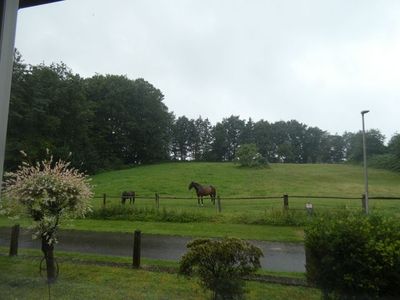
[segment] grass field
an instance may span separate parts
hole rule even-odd
[[[160,193],[160,208],[194,209],[198,212],[196,196],[194,190],[188,191],[190,181],[214,185],[222,200],[223,213],[240,213],[259,214],[271,209],[278,209],[282,207],[284,201],[278,198],[285,194],[289,195],[289,207],[297,209],[304,209],[306,201],[311,201],[316,209],[341,209],[346,207],[350,209],[360,209],[362,200],[318,199],[296,199],[290,197],[295,195],[308,196],[329,196],[356,197],[360,198],[364,191],[363,170],[361,166],[338,164],[272,164],[270,169],[251,169],[238,167],[232,163],[206,163],[189,162],[185,163],[169,163],[144,166],[123,170],[104,173],[93,176],[96,198],[93,203],[96,208],[102,204],[102,194],[107,193],[108,204],[119,204],[119,196],[123,190],[135,190],[139,197],[150,197],[150,199],[137,199],[136,206],[143,206],[154,207],[154,193]],[[383,170],[369,169],[369,193],[371,197],[378,196],[400,197],[400,174]],[[371,209],[400,212],[400,201],[388,200],[370,200]],[[200,209],[205,213],[215,213],[216,209],[211,204],[209,199],[205,199],[205,207]],[[226,199],[228,198],[255,197],[276,195],[277,199],[260,200],[242,199]],[[176,199],[162,199],[169,196],[184,197],[189,199],[182,200]]]
[[[104,173],[93,176],[96,196],[100,197],[104,193],[116,197],[107,199],[107,208],[115,208],[129,213],[128,204],[123,209],[120,204],[119,195],[123,190],[135,190],[139,196],[151,197],[157,192],[161,194],[159,211],[162,218],[165,210],[167,217],[178,216],[178,220],[166,220],[154,218],[155,204],[154,199],[137,199],[133,207],[144,210],[140,218],[136,215],[129,215],[127,219],[110,218],[106,220],[100,219],[83,219],[61,224],[64,229],[128,232],[138,229],[147,234],[160,234],[196,237],[221,237],[228,236],[246,239],[289,242],[302,242],[304,238],[302,223],[296,225],[287,221],[282,213],[282,199],[265,200],[225,199],[229,197],[270,196],[288,193],[290,211],[295,213],[291,220],[297,221],[297,215],[309,221],[304,208],[307,199],[293,199],[289,195],[328,196],[349,196],[358,197],[363,191],[363,172],[361,167],[348,165],[306,165],[272,164],[271,169],[244,169],[229,163],[194,163],[166,163]],[[400,196],[400,174],[370,168],[370,196]],[[222,198],[222,213],[218,213],[208,199],[203,207],[198,207],[194,191],[188,191],[188,184],[192,179],[202,183],[215,185]],[[341,213],[346,206],[349,210],[361,210],[361,200],[311,199],[316,211]],[[371,211],[400,215],[400,201],[391,200],[370,200]],[[0,227],[9,227],[17,222],[26,228],[30,223],[23,219],[15,221],[0,216]],[[92,203],[95,209],[101,207],[102,198],[94,198]],[[187,200],[163,199],[163,196],[187,197]],[[146,215],[148,209],[153,211],[153,216]],[[187,217],[188,221],[182,222],[182,216]]]
[[[80,255],[62,254],[56,252],[60,266],[60,273],[57,283],[51,286],[50,293],[52,299],[210,299],[210,293],[201,289],[195,279],[186,279],[173,274],[132,269],[127,266],[105,265],[101,263],[108,263],[110,258],[90,255]],[[38,251],[24,250],[21,256],[12,258],[0,254],[0,283],[1,299],[49,299],[49,292],[48,287],[38,273],[39,258]],[[245,299],[320,299],[321,295],[318,290],[311,288],[252,282],[247,282],[246,286],[249,292]],[[127,263],[125,258],[111,258],[119,263]],[[169,263],[158,262],[164,266],[171,267],[177,266]],[[0,249],[2,254],[4,249]]]
[[[157,222],[153,220],[116,220],[82,219],[63,224],[62,228],[85,230],[131,232],[137,228],[146,234],[155,234],[178,235],[196,237],[220,237],[227,236],[257,240],[301,242],[304,238],[303,227],[244,224],[248,219],[282,213],[282,199],[263,200],[237,199],[226,199],[231,198],[270,196],[280,197],[285,193],[289,194],[289,210],[304,212],[304,206],[310,199],[294,199],[292,195],[317,196],[360,197],[364,188],[362,167],[343,165],[306,165],[272,164],[271,169],[248,169],[240,168],[230,163],[166,163],[104,173],[93,176],[96,197],[93,201],[93,205],[96,210],[102,206],[102,193],[108,194],[107,207],[121,208],[119,196],[123,190],[134,190],[138,195],[149,199],[137,199],[134,206],[146,212],[154,209],[156,203],[152,198],[156,192],[160,194],[160,212],[166,211],[171,215],[175,214],[181,216],[187,213],[206,218],[213,216],[211,222],[172,222]],[[187,280],[172,274],[93,264],[83,264],[70,259],[62,262],[59,281],[51,288],[51,296],[55,299],[208,299],[210,294],[202,290],[195,280]],[[2,255],[0,257],[0,283],[1,299],[41,299],[48,298],[48,289],[38,274],[39,257],[30,256],[10,258]],[[250,292],[245,299],[320,299],[322,294],[316,289],[247,282]],[[385,196],[400,197],[400,174],[379,170],[369,169],[370,196]],[[222,213],[217,214],[215,206],[207,199],[204,207],[198,207],[194,191],[188,191],[188,186],[191,180],[215,186],[222,200]],[[315,210],[332,211],[347,209],[361,210],[361,200],[312,199]],[[370,200],[370,210],[391,214],[400,215],[400,201],[378,200]],[[17,222],[25,227],[29,225],[29,221],[25,219],[13,221],[0,216],[0,227],[9,226]],[[176,263],[166,262],[156,262],[158,264],[176,267]],[[174,196],[188,199],[166,199],[162,197]],[[108,260],[97,256],[96,260]],[[85,256],[85,261],[93,258]]]
[[[145,222],[122,220],[102,220],[80,219],[66,223],[62,223],[61,227],[65,229],[82,230],[86,230],[102,232],[122,232],[131,233],[138,228],[144,234],[172,235],[181,236],[185,236],[194,238],[203,237],[207,238],[216,237],[234,237],[244,239],[283,242],[294,242],[296,243],[303,242],[304,238],[303,228],[299,227],[281,226],[256,225],[234,224],[193,223],[151,222]],[[14,224],[19,224],[23,227],[27,227],[32,223],[27,219],[11,220],[5,217],[0,217],[0,227],[7,227],[11,228]]]

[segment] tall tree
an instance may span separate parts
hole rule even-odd
[[[85,80],[86,84],[86,93],[88,98],[93,104],[93,112],[94,116],[93,125],[91,129],[92,139],[97,151],[101,168],[111,168],[116,165],[120,165],[124,163],[130,163],[134,162],[138,155],[130,148],[133,141],[129,141],[129,131],[136,129],[137,125],[132,122],[130,113],[127,107],[131,96],[134,92],[133,82],[124,76],[119,76],[109,75],[105,76],[101,75],[96,75]]]
[[[320,153],[321,157],[321,162],[328,163],[339,163],[344,161],[345,157],[345,147],[346,145],[343,136],[338,135],[334,135],[324,134],[322,138],[321,145]]]
[[[212,131],[213,139],[212,146],[212,150],[209,156],[210,160],[221,161],[228,161],[229,159],[228,155],[229,151],[229,143],[227,138],[226,131],[224,125],[220,122],[219,122],[213,127]]]
[[[217,123],[213,131],[214,135],[213,151],[217,160],[227,161],[231,161],[235,158],[236,154],[236,150],[240,143],[241,142],[240,137],[241,137],[245,127],[245,121],[239,119],[239,116],[231,116],[228,118],[224,118],[221,123]]]
[[[204,119],[203,120],[201,116],[194,121],[195,129],[195,137],[193,149],[194,160],[208,160],[211,150],[211,145],[213,140],[212,131],[212,126],[208,118]]]
[[[273,162],[292,162],[293,160],[292,147],[289,139],[287,127],[287,123],[283,121],[279,121],[271,124],[272,138],[272,144],[273,152],[275,153]]]
[[[20,162],[21,158],[19,151],[23,149],[22,143],[24,130],[26,120],[24,119],[25,113],[29,110],[29,106],[26,100],[26,95],[25,91],[26,87],[26,78],[28,71],[28,66],[23,61],[21,54],[16,50],[14,55],[14,59],[11,91],[7,135],[5,159],[5,169],[7,170],[16,169]]]
[[[249,118],[245,124],[245,125],[243,128],[239,138],[240,141],[238,142],[241,144],[251,144],[255,143],[254,129],[255,125],[255,124],[251,118]]]
[[[397,159],[400,160],[400,134],[396,134],[394,135],[393,135],[388,144],[388,148],[390,153],[396,156]]]
[[[305,154],[305,141],[307,126],[295,120],[287,121],[287,127],[288,133],[289,143],[291,147],[291,157],[289,162],[299,163],[303,163],[307,162],[307,158]]]
[[[239,119],[239,116],[231,116],[228,118],[223,120],[222,123],[225,129],[225,131],[227,139],[228,150],[227,157],[229,161],[231,161],[235,158],[236,154],[236,150],[239,145],[241,141],[240,139],[245,128],[245,121]]]
[[[94,104],[94,125],[92,129],[99,155],[104,163],[104,167],[111,168],[121,164],[138,164],[164,160],[169,156],[169,147],[171,116],[163,102],[163,96],[161,92],[143,79],[131,80],[123,76],[109,75],[105,76],[97,75],[86,80],[87,84],[87,96]]]
[[[194,122],[195,121],[191,120],[184,116],[180,116],[174,123],[172,129],[173,134],[172,143],[172,150],[174,157],[174,159],[178,159],[184,161],[191,155],[191,151],[194,147],[194,143],[198,138],[196,134]]]
[[[72,165],[82,168],[82,164],[87,158],[86,152],[80,151],[81,147],[86,145],[86,151],[89,147],[89,141],[88,131],[90,116],[90,109],[84,93],[83,82],[79,76],[74,74],[63,64],[28,66],[21,64],[20,57],[17,57],[14,71],[12,95],[10,105],[9,128],[7,142],[6,167],[13,170],[20,161],[19,150],[26,150],[34,160],[44,158],[46,148],[50,149],[56,157],[66,158],[72,151]]]
[[[345,133],[344,135],[346,143],[346,158],[350,161],[359,162],[363,160],[363,139],[362,132],[360,131],[354,134],[350,133]],[[383,154],[386,152],[386,148],[384,142],[385,137],[381,134],[379,130],[375,129],[371,129],[365,133],[367,153],[368,156]]]
[[[268,159],[268,161],[273,162],[276,160],[276,148],[274,147],[273,138],[272,126],[268,121],[260,120],[254,124],[253,134],[255,142],[259,151],[262,156]]]
[[[130,124],[137,125],[136,130],[131,130],[129,136],[134,153],[137,153],[139,163],[151,163],[168,159],[169,158],[170,130],[172,123],[172,119],[167,107],[163,102],[164,96],[161,91],[148,82],[143,79],[136,79],[134,82],[135,92],[130,99],[129,104],[129,109],[131,117]]]
[[[326,134],[327,133],[316,127],[307,127],[305,132],[302,149],[303,151],[301,163],[312,163],[321,162],[322,158],[322,147],[323,139]]]

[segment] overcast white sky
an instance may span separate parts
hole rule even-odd
[[[165,96],[164,102],[176,116],[184,115],[190,118],[208,117],[213,124],[231,115],[238,115],[243,119],[277,121],[295,119],[309,126],[316,126],[331,133],[355,132],[361,129],[361,110],[367,109],[371,111],[366,117],[366,128],[378,128],[388,138],[400,130],[400,1],[328,0],[147,0],[68,0],[61,2],[19,10],[16,45],[27,64],[64,62],[75,72],[86,78],[96,73],[127,75],[130,79],[143,78],[162,91]]]

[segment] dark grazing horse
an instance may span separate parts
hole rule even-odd
[[[200,201],[202,206],[203,206],[203,196],[205,196],[210,195],[212,203],[215,204],[216,191],[215,187],[211,186],[203,186],[198,183],[192,181],[189,185],[189,189],[190,191],[193,187],[196,191],[196,192],[198,199],[198,205],[200,205]]]
[[[124,204],[125,204],[126,200],[129,199],[129,203],[132,204],[134,204],[135,200],[135,192],[133,191],[124,191],[123,193],[122,191],[121,199],[121,203]]]

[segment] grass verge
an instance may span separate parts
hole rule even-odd
[[[186,236],[194,238],[199,237],[233,237],[250,240],[278,241],[281,242],[302,242],[304,238],[303,228],[299,227],[278,226],[258,225],[207,223],[183,223],[161,222],[142,222],[122,220],[103,220],[81,219],[68,222],[61,227],[65,229],[84,230],[104,232],[132,232],[137,229],[141,229],[142,233],[151,234],[169,235]],[[5,217],[0,217],[0,227],[10,227],[17,223],[24,227],[28,227],[29,223],[28,219],[12,220]]]
[[[80,261],[105,261],[110,258],[103,256],[69,254],[69,258],[75,260],[65,260],[60,263],[60,275],[56,284],[51,287],[50,291],[52,299],[210,299],[210,293],[201,289],[195,279],[188,280],[175,274],[134,270],[128,267],[102,266],[94,264],[81,264]],[[38,267],[40,260],[40,256],[34,257],[40,251],[34,250],[25,250],[20,253],[29,256],[9,257],[0,255],[0,289],[2,293],[2,299],[43,299],[48,298],[48,287],[38,273]],[[320,299],[321,295],[319,291],[313,288],[288,286],[255,282],[246,282],[248,292],[246,299]],[[166,265],[171,266],[169,262],[146,261],[146,263],[152,263],[156,265]],[[115,258],[121,262],[125,260],[122,258]],[[64,253],[62,257],[68,258]]]

